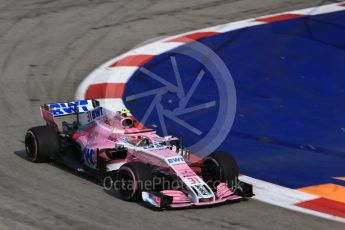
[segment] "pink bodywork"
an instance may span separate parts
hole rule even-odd
[[[106,111],[104,115],[88,123],[75,133],[72,138],[76,142],[84,149],[91,149],[95,152],[100,150],[100,156],[106,158],[109,164],[119,163],[119,161],[111,161],[103,151],[103,149],[114,148],[116,144],[120,143],[124,144],[131,145],[135,148],[135,144],[145,138],[149,139],[153,144],[157,141],[164,141],[164,138],[158,136],[154,130],[147,129],[141,125],[135,125],[137,123],[134,117],[130,116],[128,117],[124,117],[119,114],[110,111]],[[157,155],[161,156],[161,158],[148,154],[141,154],[141,152],[137,152],[129,147],[128,150],[128,154],[127,158],[123,160],[123,162],[138,161],[148,162],[154,165],[166,165],[162,162],[162,158],[166,158],[174,156],[180,156],[180,155],[166,147],[158,148],[148,148],[147,150]],[[123,127],[122,123],[124,119],[130,119],[134,122],[134,127]],[[96,165],[97,159],[96,154],[94,154],[93,161]]]
[[[131,116],[123,116],[120,114],[112,112],[97,106],[94,110],[99,109],[97,116],[93,116],[92,111],[80,114],[80,121],[81,125],[71,138],[80,145],[83,153],[83,161],[86,166],[96,169],[98,156],[104,158],[107,163],[107,171],[116,171],[119,167],[127,162],[139,161],[144,162],[164,170],[171,174],[177,175],[191,193],[193,193],[192,186],[201,186],[208,187],[205,183],[189,166],[185,160],[181,155],[164,145],[159,145],[159,142],[165,141],[166,139],[157,135],[155,131],[146,128]],[[233,194],[225,184],[219,184],[215,193],[211,192],[213,196],[209,196],[201,202],[195,196],[198,192],[194,193],[194,198],[189,197],[185,192],[174,190],[164,190],[159,193],[164,196],[169,196],[173,198],[170,207],[174,208],[194,206],[211,205],[241,199],[241,197]],[[115,148],[116,144],[120,144],[127,148],[127,156],[125,159],[115,160],[110,159],[105,152],[105,149],[110,149]],[[57,129],[57,125],[48,108],[41,106],[42,117],[46,120],[47,124],[52,126]],[[148,193],[147,199],[156,205],[160,205],[160,196]],[[144,147],[137,146],[145,137],[149,140],[151,145]],[[127,126],[126,121],[130,120],[134,123]],[[170,140],[176,140],[176,138],[170,138]]]

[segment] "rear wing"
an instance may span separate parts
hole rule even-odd
[[[92,110],[97,107],[99,107],[99,101],[95,100],[76,100],[78,101],[65,102],[55,103],[45,104],[40,107],[42,117],[48,124],[57,128],[57,125],[54,118],[57,117],[66,116],[76,114],[77,116],[77,120],[79,119],[78,114],[84,113]]]
[[[76,101],[68,102],[57,103],[47,104],[43,105],[44,108],[52,113],[53,117],[57,117],[75,114],[87,112],[99,106],[99,102],[95,100],[80,100]]]

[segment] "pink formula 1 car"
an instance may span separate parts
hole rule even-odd
[[[153,129],[148,129],[141,124],[126,110],[119,112],[113,112],[101,107],[96,100],[83,100],[71,102],[48,104],[41,106],[41,114],[46,122],[46,126],[39,126],[31,128],[27,131],[25,138],[26,151],[29,159],[34,162],[44,162],[52,160],[65,165],[79,171],[94,175],[101,178],[106,189],[113,188],[117,190],[126,201],[143,201],[152,207],[161,209],[168,208],[177,208],[197,206],[207,206],[230,202],[253,196],[252,186],[238,180],[238,168],[236,162],[232,156],[223,152],[215,152],[203,159],[198,159],[181,147],[177,138],[171,136],[159,137]],[[62,118],[65,120],[59,126],[57,120]],[[74,118],[69,122],[65,121],[69,118]]]

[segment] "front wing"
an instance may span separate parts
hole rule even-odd
[[[254,196],[252,190],[252,186],[243,182],[240,182],[238,187],[234,193],[227,187],[225,183],[222,183],[218,185],[216,193],[216,199],[200,201],[197,203],[191,201],[186,194],[181,191],[175,190],[164,190],[160,192],[142,192],[142,198],[145,203],[154,208],[161,209],[171,209],[182,208],[197,207],[214,206],[234,202],[238,201]]]

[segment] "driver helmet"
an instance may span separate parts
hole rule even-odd
[[[122,110],[118,111],[118,113],[125,117],[130,114],[130,110],[126,109],[120,109]]]

